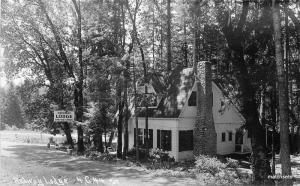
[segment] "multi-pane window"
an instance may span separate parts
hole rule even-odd
[[[167,151],[171,151],[171,130],[157,130],[157,148]]]
[[[184,151],[193,150],[193,130],[188,130],[184,131],[179,131],[179,152]]]
[[[232,141],[232,139],[233,133],[231,132],[229,132],[229,135],[228,140],[231,141]]]
[[[138,143],[139,147],[145,147],[146,145],[146,129],[143,129],[139,128],[138,131]],[[149,141],[148,142],[148,146],[149,148],[153,148],[153,129],[148,129],[148,137]],[[134,147],[136,144],[136,128],[134,128]]]
[[[222,142],[225,142],[226,138],[226,133],[223,132],[222,135]]]

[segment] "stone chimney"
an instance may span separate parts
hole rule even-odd
[[[212,84],[212,80],[211,63],[207,61],[200,61],[197,65],[197,71],[195,77],[196,77],[195,81],[197,88],[197,112],[196,119],[193,136],[194,136],[194,155],[204,154],[207,155],[216,155],[217,149],[216,150],[217,136],[214,124],[212,110],[213,103]]]

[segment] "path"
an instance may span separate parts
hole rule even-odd
[[[76,157],[68,155],[66,153],[46,148],[46,145],[36,144],[31,144],[11,142],[1,141],[0,156],[0,185],[38,185],[40,181],[40,186],[45,185],[123,185],[121,186],[141,185],[145,186],[150,185],[195,185],[195,180],[188,178],[187,179],[179,178],[159,177],[150,174],[144,169],[136,167],[128,167],[120,162],[108,163],[107,162],[93,161],[84,157]],[[31,178],[31,183],[29,182]]]

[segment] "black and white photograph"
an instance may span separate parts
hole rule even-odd
[[[296,0],[0,0],[0,186],[185,186],[218,185],[300,185],[300,1]]]

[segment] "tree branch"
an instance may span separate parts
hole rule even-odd
[[[67,68],[68,75],[76,80],[75,76],[73,72],[73,69],[69,62],[66,54],[63,48],[63,47],[60,36],[59,35],[48,13],[42,0],[39,0],[39,6],[43,12],[46,18],[50,25],[51,30],[55,38],[55,40],[58,46],[61,57],[64,63],[66,68]]]

